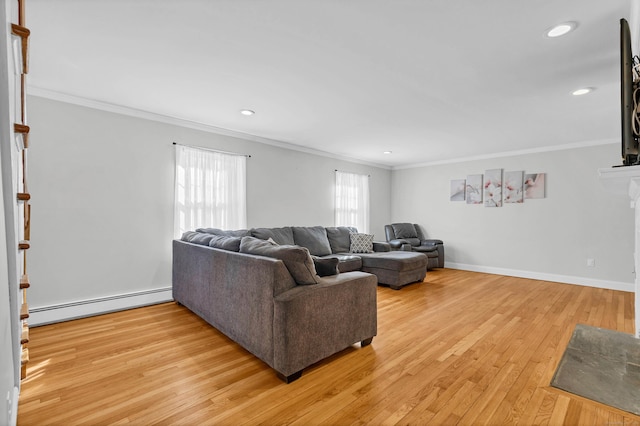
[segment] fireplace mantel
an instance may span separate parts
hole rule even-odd
[[[640,165],[635,166],[608,168],[599,169],[598,173],[602,184],[606,190],[612,193],[620,195],[628,195],[634,202],[637,198],[639,194],[634,189],[634,194],[631,193],[631,182],[640,178]],[[633,188],[638,188],[637,182]]]
[[[631,208],[635,208],[635,253],[634,253],[636,277],[635,282],[635,336],[640,338],[640,279],[637,272],[640,271],[640,256],[637,255],[640,251],[640,165],[638,166],[633,166],[599,169],[598,172],[600,180],[604,188],[611,193],[629,197],[631,204]]]

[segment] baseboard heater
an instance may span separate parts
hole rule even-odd
[[[29,313],[29,326],[35,326],[42,325],[97,315],[170,301],[173,300],[172,295],[172,287],[161,288],[109,296],[54,305],[30,308]]]

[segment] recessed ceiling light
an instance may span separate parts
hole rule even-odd
[[[595,89],[591,87],[584,87],[586,88],[581,88],[576,90],[572,92],[572,95],[577,96],[585,95],[586,94],[590,93]]]
[[[247,109],[243,109],[239,112],[243,115],[248,116],[254,115],[256,113],[252,110]]]
[[[569,22],[565,22],[557,25],[549,29],[545,32],[546,36],[550,38],[560,37],[574,30],[577,26],[576,22],[571,21]]]
[[[392,151],[384,151],[383,154],[392,154]]]

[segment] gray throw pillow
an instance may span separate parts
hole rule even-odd
[[[245,229],[237,230],[223,230],[216,228],[199,228],[195,230],[198,232],[211,234],[218,235],[236,237],[241,237],[249,235],[249,231]]]
[[[339,274],[338,263],[339,265],[339,259],[334,257],[330,258],[323,258],[312,256],[315,267],[317,273],[320,277],[336,275]]]
[[[325,228],[321,226],[316,226],[312,227],[292,227],[293,235],[295,244],[307,248],[312,256],[323,256],[331,254],[331,248]]]
[[[374,236],[370,234],[359,234],[354,233],[350,235],[351,241],[350,252],[355,253],[373,253],[373,240]]]
[[[188,242],[191,237],[197,233],[193,231],[187,231],[183,233],[181,237],[181,241],[186,241]]]
[[[416,238],[418,237],[417,232],[414,225],[410,223],[398,223],[391,225],[393,229],[396,239],[401,239]]]
[[[250,231],[250,236],[260,239],[265,240],[272,238],[277,244],[282,245],[295,245],[293,234],[291,227],[284,227],[282,228],[252,228]]]
[[[312,258],[307,248],[291,245],[274,245],[267,241],[248,236],[241,239],[240,248],[240,253],[245,253],[270,257],[282,260],[297,284],[304,285],[317,284],[319,281]]]
[[[241,237],[235,237],[220,235],[213,235],[208,246],[216,248],[230,251],[239,252],[241,240]]]
[[[344,227],[327,227],[326,229],[327,237],[329,241],[332,253],[346,253],[350,251],[350,234],[358,231],[354,228]]]
[[[203,233],[195,232],[191,232],[186,236],[186,240],[184,240],[194,244],[205,245],[209,245],[210,240],[215,236],[212,235]],[[184,238],[187,233],[183,234],[183,240],[185,239]]]

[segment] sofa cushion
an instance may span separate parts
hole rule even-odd
[[[195,234],[198,234],[194,231],[185,231],[181,236],[180,240],[182,241],[186,241],[188,242],[191,237]]]
[[[350,246],[350,253],[373,253],[373,240],[374,236],[370,234],[351,233],[350,236],[351,245]]]
[[[252,228],[249,235],[258,239],[267,240],[271,237],[278,245],[295,245],[293,234],[291,227],[285,227],[281,228]]]
[[[350,238],[350,233],[358,231],[354,228],[346,227],[327,227],[326,230],[327,237],[331,248],[331,253],[345,253],[350,251],[350,247],[351,243]]]
[[[216,228],[197,228],[196,232],[218,235],[236,237],[241,237],[249,235],[249,231],[245,229],[237,230],[223,230]]]
[[[316,226],[312,227],[291,227],[292,230],[295,244],[307,248],[312,256],[323,256],[331,254],[331,247],[327,236],[327,232],[325,228],[321,226]]]
[[[403,240],[404,240],[412,246],[415,247],[420,245],[420,240],[417,238],[403,238]]]
[[[181,240],[200,245],[208,245],[213,235],[190,231],[188,231],[182,234]]]
[[[323,258],[335,258],[339,260],[338,267],[338,271],[341,273],[353,271],[360,271],[362,267],[362,260],[360,256],[346,253],[347,254],[332,254]]]
[[[239,252],[241,240],[241,237],[236,237],[220,235],[214,235],[213,234],[208,246],[216,248],[230,251]]]
[[[410,223],[398,223],[390,225],[393,229],[396,239],[401,239],[418,238],[418,234],[414,225]]]
[[[241,239],[240,248],[240,252],[250,254],[265,256],[282,260],[297,284],[304,285],[316,284],[320,281],[316,273],[314,263],[307,248],[291,245],[274,245],[270,242],[252,237],[246,236]]]
[[[312,257],[317,274],[321,277],[335,275],[339,273],[338,265],[339,263],[339,259],[334,257],[321,258],[316,256],[312,256]]]

